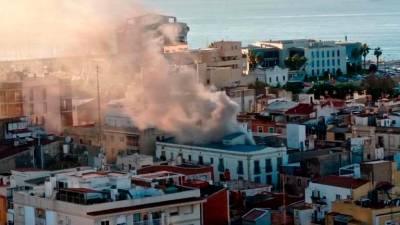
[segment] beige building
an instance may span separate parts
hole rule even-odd
[[[20,117],[23,116],[23,108],[22,87],[22,83],[20,82],[0,82],[0,119],[16,117]]]
[[[394,203],[394,205],[374,204],[367,203],[367,200],[359,202],[356,202],[348,200],[342,201],[337,201],[333,203],[332,208],[332,212],[328,214],[325,220],[326,225],[344,224],[353,225],[379,225],[400,224],[400,207]]]

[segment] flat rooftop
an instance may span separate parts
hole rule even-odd
[[[162,141],[161,142],[173,144],[183,145],[200,147],[201,148],[208,148],[220,150],[236,152],[253,152],[262,150],[266,148],[268,146],[262,145],[249,145],[245,144],[231,145],[225,145],[221,142],[210,143],[206,144],[180,144],[176,142],[174,138],[169,138]]]

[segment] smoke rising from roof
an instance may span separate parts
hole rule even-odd
[[[224,135],[239,130],[235,115],[239,112],[237,105],[222,92],[214,92],[197,82],[196,70],[189,67],[177,67],[169,64],[161,50],[166,41],[173,42],[180,31],[168,26],[159,26],[159,17],[150,15],[144,17],[139,21],[127,23],[127,19],[150,13],[135,1],[125,0],[30,0],[0,0],[0,33],[2,37],[0,41],[0,48],[9,49],[21,49],[39,57],[51,57],[60,53],[64,55],[113,55],[113,63],[108,63],[107,69],[103,69],[102,78],[102,84],[118,84],[124,86],[125,97],[123,103],[125,111],[140,129],[154,127],[174,135],[182,142],[196,142],[201,143],[218,140]],[[125,30],[124,41],[119,40],[116,30]],[[122,91],[112,89],[107,85],[102,85],[102,92]]]

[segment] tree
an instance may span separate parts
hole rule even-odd
[[[364,43],[361,47],[360,49],[360,53],[363,57],[364,58],[363,62],[364,66],[364,69],[366,69],[366,58],[369,53],[370,48],[369,48],[368,44]]]
[[[249,66],[250,68],[248,69],[253,70],[256,68],[257,64],[256,56],[254,52],[249,52],[248,56]]]
[[[394,93],[393,87],[394,88],[395,87],[395,83],[393,79],[387,76],[381,77],[375,76],[377,75],[371,74],[373,75],[369,75],[363,82],[362,85],[363,87],[367,92],[369,94],[372,96],[373,100],[376,100],[385,95],[393,95]]]
[[[376,61],[377,71],[379,67],[379,59],[382,54],[382,51],[380,47],[377,47],[376,49],[375,47],[374,54],[376,57]]]
[[[306,63],[307,59],[303,56],[301,56],[297,54],[296,54],[291,57],[288,57],[285,61],[285,66],[289,68],[291,70],[298,70]]]

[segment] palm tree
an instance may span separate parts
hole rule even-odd
[[[366,57],[369,53],[370,48],[369,48],[368,44],[364,43],[360,48],[360,53],[363,57],[364,59],[363,63],[364,65],[364,69],[366,69]]]
[[[376,61],[377,71],[379,67],[379,59],[382,54],[382,51],[380,47],[377,47],[376,49],[375,47],[374,54],[376,57]]]

